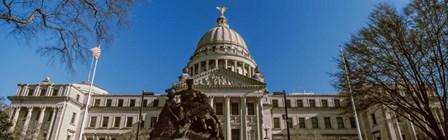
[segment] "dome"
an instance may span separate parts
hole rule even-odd
[[[243,48],[247,50],[247,46],[246,46],[245,42],[239,33],[232,29],[227,26],[218,25],[218,26],[213,28],[207,32],[203,35],[199,42],[196,50],[200,50],[202,46],[203,47],[208,45],[217,44],[226,44],[238,46]]]

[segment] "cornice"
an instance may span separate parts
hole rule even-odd
[[[343,107],[337,107],[339,108],[333,107],[288,107],[288,111],[342,111],[344,110]],[[284,112],[284,107],[272,107],[272,111],[277,111]]]
[[[302,94],[296,95],[287,94],[286,96],[289,97],[341,97],[341,98],[343,97],[344,98],[348,96],[336,94],[308,94],[300,95]],[[273,94],[269,95],[269,97],[279,97],[283,98],[283,95],[271,95]]]
[[[69,101],[80,107],[82,106],[82,103],[79,102],[74,99],[67,96],[9,96],[7,97],[10,101],[14,102],[18,102],[21,103],[25,101]]]
[[[119,107],[113,106],[109,107],[103,106],[93,106],[91,107],[90,107],[89,111],[93,112],[110,111],[136,111],[136,112],[140,111],[140,107]],[[157,111],[162,109],[164,107],[143,107],[142,110],[145,111]]]
[[[92,95],[92,97],[140,97],[143,95],[139,94],[94,94],[96,95]],[[159,94],[155,94],[153,95],[144,95],[144,97],[160,97],[164,95]]]

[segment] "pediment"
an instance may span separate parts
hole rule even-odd
[[[200,74],[191,77],[194,81],[194,86],[199,87],[265,87],[266,84],[257,80],[245,76],[234,72],[233,71],[221,68],[218,68],[203,72]],[[185,86],[185,80],[180,80],[182,81],[179,81],[172,86],[176,87],[181,87]]]

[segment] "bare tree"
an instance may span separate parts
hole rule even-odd
[[[10,34],[21,40],[41,39],[43,34],[49,35],[46,42],[54,42],[38,48],[38,52],[45,56],[49,56],[52,63],[56,57],[67,66],[68,70],[74,71],[74,63],[80,61],[85,62],[88,50],[93,44],[97,45],[101,42],[109,43],[112,38],[111,30],[126,24],[128,15],[130,8],[134,5],[136,0],[57,0],[53,1],[47,0],[2,0],[2,6],[0,6],[0,25],[3,26],[2,31],[9,30]]]
[[[356,34],[352,35],[351,40],[344,45],[346,50],[351,72],[350,77],[358,110],[373,105],[379,105],[384,106],[391,110],[403,118],[407,119],[424,132],[430,139],[448,139],[448,114],[447,107],[448,77],[448,0],[414,0],[401,11],[395,9],[390,6],[383,4],[378,5],[376,9],[370,14],[368,25],[360,29]],[[338,78],[337,87],[344,93],[348,92],[342,60],[339,60],[339,71],[336,75]]]
[[[9,120],[8,110],[8,106],[5,102],[6,99],[4,97],[0,97],[0,139],[3,140],[11,140],[13,139],[12,135],[9,131],[9,130],[12,125],[12,124]]]

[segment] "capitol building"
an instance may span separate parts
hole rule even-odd
[[[252,56],[246,43],[241,35],[229,26],[227,18],[222,13],[217,19],[217,24],[203,35],[200,39],[194,53],[180,74],[178,81],[166,87],[179,91],[187,88],[185,83],[185,79],[194,79],[194,84],[193,88],[207,95],[209,104],[213,107],[222,127],[224,135],[226,140],[280,140],[287,139],[287,126],[292,140],[358,140],[357,127],[361,128],[363,140],[406,140],[417,139],[421,133],[417,128],[407,121],[396,119],[393,114],[383,107],[377,106],[361,109],[359,116],[360,125],[357,126],[354,116],[349,114],[344,114],[344,109],[349,103],[346,96],[335,94],[296,93],[288,93],[285,101],[283,94],[268,90],[261,70]],[[110,94],[107,90],[97,86],[93,87],[90,103],[86,106],[90,84],[85,82],[81,83],[53,83],[49,77],[39,82],[24,84],[18,84],[16,95],[7,97],[11,102],[10,120],[14,123],[11,130],[19,135],[20,139],[71,140],[79,139],[88,140],[108,140],[135,139],[136,130],[140,122],[140,110],[142,114],[141,139],[148,139],[149,132],[158,120],[159,114],[168,98],[165,93],[155,93],[149,92],[130,94]],[[81,126],[86,108],[88,111],[84,127]],[[288,109],[288,118],[285,117],[285,105]],[[83,134],[79,135],[82,129]]]

